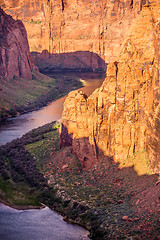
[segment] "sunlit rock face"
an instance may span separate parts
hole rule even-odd
[[[46,50],[52,54],[67,53],[81,51],[87,51],[95,53],[106,62],[115,61],[120,52],[121,45],[127,34],[133,19],[138,15],[146,1],[146,0],[98,0],[22,0],[17,1],[13,0],[0,0],[0,3],[3,8],[16,19],[21,19],[26,27],[30,47],[30,51],[39,52]],[[89,66],[94,69],[101,67],[105,70],[105,64],[92,66],[92,56],[89,57]],[[85,63],[88,58],[87,56],[81,57],[80,55],[79,62]],[[44,58],[44,54],[37,56],[41,59]],[[71,65],[73,64],[74,69],[74,61],[70,57]],[[55,58],[49,61],[55,64]],[[155,2],[155,0],[151,0],[148,2]]]
[[[121,162],[129,156],[139,151],[146,149],[153,169],[156,173],[160,171],[160,120],[160,106],[159,101],[160,97],[159,78],[159,70],[160,64],[159,60],[160,28],[160,4],[147,4],[143,7],[141,12],[133,22],[130,28],[128,35],[116,62],[110,63],[107,68],[107,76],[101,87],[95,91],[92,95],[87,98],[82,92],[76,91],[69,94],[65,102],[62,120],[62,129],[60,147],[71,144],[74,152],[81,161],[82,166],[84,170],[88,168],[97,161],[97,156],[100,151],[113,158],[117,162]]]
[[[38,70],[38,69],[32,59],[31,55],[29,51],[29,47],[27,38],[27,34],[25,28],[23,24],[20,20],[15,21],[12,17],[8,15],[0,8],[0,77],[2,78],[11,79],[15,76],[20,77],[26,79],[32,79],[31,69],[32,71],[33,69]]]

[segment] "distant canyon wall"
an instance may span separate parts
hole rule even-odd
[[[160,172],[160,108],[159,101],[160,97],[159,82],[159,68],[160,60],[159,56],[160,34],[160,5],[159,0],[152,0],[148,1],[142,0],[100,0],[94,1],[84,0],[64,1],[56,0],[33,1],[26,0],[12,1],[0,0],[1,6],[15,18],[19,18],[24,22],[29,38],[30,49],[35,52],[35,58],[41,65],[45,61],[53,66],[56,61],[60,67],[65,68],[68,63],[69,68],[86,65],[94,70],[101,67],[106,68],[105,63],[109,63],[107,70],[107,76],[100,89],[97,89],[89,98],[81,92],[76,91],[69,94],[64,105],[62,124],[61,143],[61,147],[71,145],[73,151],[81,161],[82,166],[84,170],[88,168],[97,161],[97,157],[100,151],[113,158],[117,162],[122,161],[126,158],[139,151],[146,149],[154,172]],[[93,62],[93,53],[95,57]],[[101,64],[98,58],[102,60]],[[84,52],[88,54],[80,54]]]
[[[20,77],[26,79],[32,79],[32,76],[31,71],[34,70],[38,70],[33,60],[29,51],[29,47],[27,38],[27,34],[25,28],[23,24],[20,20],[15,21],[12,17],[8,15],[0,8],[0,78],[12,79],[14,77]]]
[[[146,149],[154,172],[160,172],[160,104],[160,81],[159,77],[160,63],[160,9],[160,3],[143,6],[141,12],[133,22],[130,28],[130,32],[126,40],[123,45],[119,56],[115,62],[109,64],[107,68],[107,76],[101,87],[95,91],[92,95],[88,97],[81,92],[77,91],[71,92],[68,96],[64,104],[64,109],[62,119],[62,126],[60,147],[72,145],[72,151],[78,156],[85,171],[97,161],[97,157],[100,151],[112,158],[117,162],[123,162],[127,157],[131,156],[135,153]]]
[[[0,0],[0,5],[6,12],[10,14],[16,19],[22,20],[26,28],[29,41],[30,51],[41,53],[43,50],[47,50],[49,54],[71,53],[76,52],[75,57],[70,59],[70,68],[74,68],[75,58],[77,65],[86,65],[86,60],[90,68],[94,70],[102,68],[106,71],[106,65],[104,64],[116,60],[120,52],[121,47],[133,20],[141,10],[143,5],[146,3],[146,0],[94,0],[96,1],[88,0],[21,0],[17,1],[11,0]],[[64,60],[55,58],[55,55],[49,55],[50,60],[48,60],[48,55],[44,53],[42,54],[34,55],[37,62],[39,64],[43,67],[44,56],[47,56],[46,61],[50,64],[66,67],[66,57]],[[81,54],[77,56],[77,52],[90,52],[98,55],[92,62],[92,54],[86,56]],[[99,56],[103,61],[99,62]],[[151,0],[148,2],[155,2],[157,1]]]

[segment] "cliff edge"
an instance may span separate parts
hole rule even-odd
[[[142,7],[146,4],[146,0],[120,0],[116,1],[106,0],[62,0],[32,0],[14,1],[0,0],[0,4],[6,12],[14,17],[14,19],[20,19],[24,24],[27,31],[28,39],[31,52],[37,52],[33,55],[39,67],[44,68],[47,66],[43,63],[47,61],[47,65],[52,65],[56,68],[69,68],[73,69],[78,68],[92,69],[93,71],[101,69],[105,71],[106,67],[105,63],[116,61],[120,51],[120,49],[131,25],[136,16],[140,13]],[[151,0],[148,2],[153,3],[158,0]]]
[[[62,119],[62,126],[60,147],[72,145],[72,150],[80,160],[84,171],[97,161],[97,156],[100,151],[111,157],[117,162],[122,162],[128,157],[140,151],[146,149],[154,172],[158,173],[160,170],[159,154],[160,144],[159,116],[160,112],[159,99],[159,71],[160,63],[159,65],[160,23],[159,19],[160,13],[160,4],[147,4],[143,7],[141,12],[133,22],[128,35],[122,47],[117,61],[109,64],[107,70],[107,76],[101,87],[95,91],[92,95],[88,97],[81,92],[77,91],[71,92],[65,101]]]
[[[14,76],[19,77],[26,79],[32,79],[32,76],[31,71],[34,70],[38,70],[33,60],[29,51],[29,47],[27,38],[27,34],[25,28],[23,24],[20,20],[15,21],[12,17],[8,15],[0,8],[0,78],[12,79]]]

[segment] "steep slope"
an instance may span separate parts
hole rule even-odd
[[[0,0],[0,5],[10,14],[16,19],[18,18],[22,20],[27,30],[30,48],[31,51],[38,52],[45,50],[47,50],[49,54],[44,54],[46,53],[36,55],[37,62],[38,62],[44,59],[50,63],[54,64],[58,61],[57,66],[62,64],[64,68],[67,67],[68,60],[70,64],[74,69],[74,63],[81,67],[81,63],[86,64],[94,70],[100,68],[107,69],[104,63],[99,61],[99,57],[106,62],[115,61],[120,52],[120,48],[125,38],[132,21],[137,15],[141,11],[142,7],[146,2],[146,0],[120,0],[116,1],[106,0],[62,0],[31,0],[16,1]],[[58,59],[50,54],[69,53],[72,52],[76,52],[75,57],[71,58],[70,55],[62,62],[62,57]],[[89,56],[84,54],[77,55],[77,51],[88,51],[98,55],[96,59],[90,54]],[[151,0],[148,2],[157,2],[157,0]]]
[[[6,118],[22,113],[36,109],[43,106],[49,102],[65,94],[74,89],[82,86],[79,80],[71,78],[68,82],[61,78],[57,80],[54,78],[46,76],[40,73],[38,69],[33,60],[29,51],[29,47],[27,37],[27,33],[23,24],[20,20],[14,20],[11,16],[7,15],[0,7],[0,121]]]
[[[123,46],[117,61],[108,65],[107,72],[107,76],[101,88],[96,90],[88,99],[83,93],[77,91],[70,93],[64,104],[61,138],[61,147],[71,145],[73,151],[78,157],[84,170],[89,168],[97,159],[98,152],[102,151],[107,155],[113,157],[116,162],[121,162],[128,157],[137,152],[147,149],[148,154],[152,167],[155,172],[159,172],[160,168],[159,163],[159,76],[159,36],[160,24],[159,20],[160,12],[160,4],[146,4],[143,8],[140,14],[134,21],[130,29],[130,32]]]
[[[27,38],[27,34],[24,26],[22,22],[18,20],[16,22],[11,16],[7,15],[0,7],[0,76],[1,78],[12,79],[14,76],[19,77],[26,79],[32,79],[32,76],[31,71],[34,70],[38,70],[33,60],[29,51],[29,47]]]

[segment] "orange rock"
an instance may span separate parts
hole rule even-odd
[[[122,220],[127,221],[128,221],[129,217],[128,216],[124,216],[123,215]]]
[[[106,66],[98,65],[98,58],[89,53],[97,54],[104,62],[109,62],[117,60],[123,41],[127,35],[131,24],[134,18],[138,15],[146,1],[138,0],[123,0],[119,1],[103,0],[97,0],[93,1],[89,0],[62,0],[22,0],[17,1],[11,0],[0,0],[0,5],[10,14],[16,19],[22,20],[27,30],[30,48],[30,50],[39,53],[46,49],[50,54],[69,53],[84,51],[88,53],[87,56],[78,56],[79,60],[78,59],[79,64],[83,63],[90,67],[94,70],[98,68],[103,68]],[[77,53],[71,61],[71,66],[77,59]],[[56,57],[52,58],[48,62],[56,63]],[[68,60],[63,62],[63,66],[67,66]],[[38,55],[39,59],[44,58],[43,52],[42,55]],[[62,61],[58,58],[58,67]],[[156,2],[156,0],[150,0],[150,2]]]
[[[116,162],[120,162],[135,153],[142,150],[147,149],[148,155],[153,169],[156,173],[160,171],[159,161],[160,157],[160,125],[159,84],[159,64],[160,24],[159,20],[160,12],[160,4],[152,4],[148,7],[144,7],[140,13],[131,25],[130,32],[126,40],[123,44],[120,54],[116,62],[109,64],[107,70],[107,76],[101,87],[95,91],[92,95],[87,98],[83,93],[76,91],[69,94],[65,102],[62,120],[62,127],[61,140],[63,140],[63,147],[69,139],[69,144],[72,145],[73,152],[78,156],[81,161],[82,166],[84,170],[88,168],[97,161],[97,156],[100,151],[113,158]],[[66,135],[64,135],[63,128],[65,131]]]

